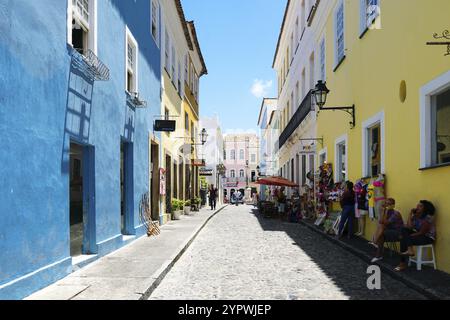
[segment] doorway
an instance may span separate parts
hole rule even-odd
[[[160,221],[159,208],[159,191],[160,187],[159,182],[159,148],[158,144],[151,142],[151,164],[150,168],[151,172],[151,216],[154,221]]]
[[[165,159],[166,175],[166,213],[171,213],[172,207],[171,203],[172,199],[172,189],[171,191],[172,181],[171,176],[172,160],[170,156],[166,155]]]
[[[131,143],[121,142],[120,153],[120,175],[121,197],[121,233],[124,235],[132,235],[134,232],[133,211],[134,213],[133,202],[133,196],[134,192],[133,187],[133,146]]]
[[[95,160],[93,147],[79,145],[75,143],[70,143],[70,150],[69,198],[70,224],[70,256],[75,257],[86,254],[92,254],[96,253],[95,238],[95,196],[94,192],[95,188],[95,173],[94,168]]]

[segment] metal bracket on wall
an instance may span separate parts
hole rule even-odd
[[[321,138],[309,138],[299,139],[299,141],[318,141],[321,145],[322,148],[324,144],[324,140],[323,137]]]
[[[447,52],[443,55],[446,56],[450,56],[450,41],[444,41],[442,42],[428,42],[425,44],[430,45],[446,45],[447,47]],[[443,39],[450,40],[450,34],[449,30],[444,30],[441,35],[436,33],[433,36],[434,39]]]

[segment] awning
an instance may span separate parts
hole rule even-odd
[[[296,187],[299,187],[299,185],[294,182],[291,181],[281,177],[264,177],[266,178],[262,178],[257,181],[256,184],[262,185],[275,186]]]

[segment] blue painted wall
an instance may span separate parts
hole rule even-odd
[[[69,148],[71,140],[90,146],[95,155],[95,198],[93,206],[95,214],[94,249],[100,256],[122,247],[120,211],[120,141],[132,142],[133,166],[129,170],[132,174],[133,222],[129,232],[141,236],[146,231],[140,226],[139,203],[142,195],[149,190],[149,135],[152,131],[154,116],[160,114],[160,53],[150,33],[150,0],[98,0],[98,56],[110,69],[110,80],[106,82],[92,82],[72,64],[71,49],[67,44],[67,1],[45,0],[8,0],[0,2],[0,174],[2,181],[0,186],[0,299],[20,299],[72,272],[72,260],[70,255],[69,200]],[[125,24],[131,30],[139,45],[139,91],[141,99],[148,101],[148,109],[134,109],[126,103],[125,82]]]

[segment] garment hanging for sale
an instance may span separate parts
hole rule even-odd
[[[381,174],[373,184],[374,186],[374,196],[375,206],[374,204],[375,217],[379,220],[381,220],[383,208],[383,204],[385,200],[385,185],[384,176],[382,175]]]
[[[369,215],[370,219],[374,220],[375,218],[375,205],[374,188],[375,188],[372,182],[370,182],[367,189],[367,195],[368,203]]]

